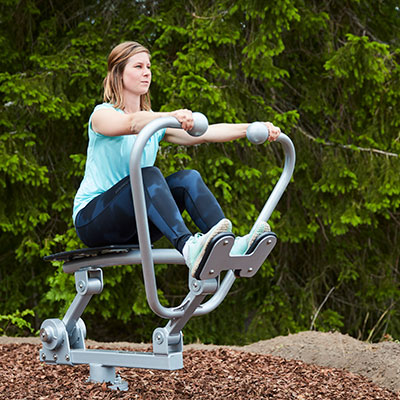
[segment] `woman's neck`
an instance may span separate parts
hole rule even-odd
[[[134,95],[135,94],[124,93],[124,105],[123,110],[127,113],[132,113],[136,112],[141,111],[140,104],[140,96]]]

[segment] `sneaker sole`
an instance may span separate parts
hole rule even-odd
[[[247,255],[252,253],[261,241],[267,236],[271,235],[276,236],[275,233],[271,232],[265,232],[260,235],[258,235],[248,249],[245,254]]]
[[[198,255],[196,261],[191,269],[192,276],[194,277],[197,270],[200,264],[204,257],[205,252],[211,240],[217,235],[221,233],[228,233],[231,231],[232,227],[231,222],[227,219],[222,219],[216,226],[211,229],[215,229],[214,230],[210,236],[209,236],[204,244],[202,249]],[[217,225],[220,224],[220,226]]]
[[[220,233],[215,236],[211,237],[204,249],[204,254],[195,271],[193,267],[192,274],[192,276],[197,279],[200,280],[200,276],[209,257],[210,253],[217,241],[221,239],[226,237],[230,237],[234,238],[234,233],[225,232],[224,233]]]
[[[248,254],[254,243],[256,241],[258,242],[257,238],[261,236],[265,233],[267,233],[271,232],[271,229],[268,223],[265,223],[262,225],[264,229],[260,232],[254,232],[252,236],[249,240],[248,248],[245,254]]]

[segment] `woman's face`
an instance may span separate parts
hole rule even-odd
[[[150,61],[149,54],[145,52],[140,52],[130,57],[126,65],[122,75],[123,83],[124,90],[128,92],[139,96],[147,93],[149,89],[151,82],[151,72],[150,68],[151,64]]]

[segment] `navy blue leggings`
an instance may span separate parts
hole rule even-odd
[[[224,217],[223,212],[217,201],[202,179],[200,174],[194,170],[183,170],[175,173],[165,178],[157,167],[147,167],[142,169],[145,197],[149,223],[150,236],[152,243],[165,235],[177,250],[181,252],[186,240],[192,235],[184,223],[181,213],[186,209],[196,225],[204,234]],[[95,198],[78,213],[75,223],[77,233],[81,240],[89,247],[101,246],[113,244],[137,244],[138,240],[129,175],[105,192]]]

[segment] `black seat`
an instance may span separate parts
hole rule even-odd
[[[97,247],[78,249],[70,251],[61,252],[49,255],[44,257],[44,261],[58,261],[69,262],[69,261],[110,254],[116,254],[127,253],[133,250],[140,250],[138,245],[126,245],[111,245],[107,246]]]

